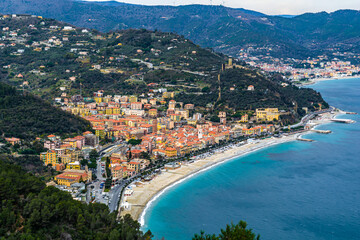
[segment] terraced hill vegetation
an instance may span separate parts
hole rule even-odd
[[[5,38],[2,42],[6,47],[0,48],[0,65],[6,67],[1,70],[1,78],[8,83],[17,86],[25,84],[25,88],[43,97],[50,99],[61,94],[60,87],[64,87],[69,95],[79,93],[80,83],[82,84],[83,93],[88,94],[96,90],[103,89],[111,93],[118,93],[127,94],[140,93],[137,89],[146,90],[147,86],[143,79],[147,79],[148,74],[154,77],[161,76],[163,72],[176,73],[178,79],[187,79],[204,80],[203,74],[219,70],[226,57],[220,54],[216,54],[209,50],[203,49],[183,37],[174,34],[142,30],[127,30],[103,34],[96,31],[90,31],[79,28],[69,31],[64,31],[64,26],[71,26],[49,19],[42,19],[35,17],[20,17],[9,19],[0,20],[0,28],[10,28],[0,34]],[[12,30],[16,30],[17,37],[11,36]],[[16,45],[10,44],[17,41]],[[169,81],[174,79],[165,79]]]
[[[52,101],[56,98],[63,100],[81,92],[83,96],[91,96],[93,92],[102,89],[107,94],[133,94],[142,95],[161,88],[176,92],[176,99],[185,103],[192,103],[203,109],[204,113],[211,111],[227,110],[232,114],[237,111],[265,107],[277,107],[286,111],[291,111],[295,119],[304,114],[302,107],[313,109],[316,104],[326,105],[320,94],[308,89],[300,89],[292,86],[282,87],[283,79],[262,73],[257,69],[252,68],[243,63],[234,60],[234,66],[221,71],[222,65],[228,61],[228,57],[208,49],[203,49],[185,38],[176,34],[157,31],[137,30],[132,29],[106,33],[76,27],[50,19],[22,15],[13,17],[7,17],[0,21],[0,25],[3,29],[0,52],[1,80],[5,82],[38,95]],[[249,85],[255,86],[254,91],[246,91]],[[218,99],[220,86],[222,99]],[[221,74],[221,82],[218,81],[218,74]],[[208,109],[207,104],[213,105]],[[294,112],[293,107],[297,106]]]

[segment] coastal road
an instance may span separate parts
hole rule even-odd
[[[109,204],[110,213],[111,212],[116,211],[119,204],[120,195],[122,190],[125,185],[125,182],[123,182],[118,185],[112,188],[109,194],[110,199]]]
[[[101,160],[104,156],[105,157],[111,156],[112,153],[118,152],[127,148],[125,143],[119,142],[121,143],[116,143],[109,146],[99,151],[100,156],[97,160],[97,167],[96,172],[97,180],[91,183],[88,187],[88,198],[90,201],[90,191],[94,192],[95,197],[94,201],[108,205],[111,212],[116,210],[117,208],[120,193],[125,184],[125,182],[115,186],[107,193],[103,193],[104,188],[102,190],[99,185],[107,179],[103,175],[104,171],[105,173],[106,165],[102,166],[102,162],[104,164]]]
[[[313,113],[308,114],[303,117],[299,123],[295,124],[290,126],[291,129],[294,128],[306,125],[309,121],[317,115],[320,114],[330,112],[336,109],[334,107],[330,107],[330,108],[325,110],[317,111]],[[289,127],[287,127],[282,128],[285,129]]]

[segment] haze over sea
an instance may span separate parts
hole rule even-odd
[[[284,239],[301,240],[307,239],[326,240],[360,239],[360,115],[345,115],[339,117],[357,120],[356,124],[345,124],[335,123],[319,126],[318,129],[326,129],[333,130],[332,134],[321,134],[313,133],[305,136],[317,142],[291,142],[267,148],[243,157],[232,160],[193,177],[167,191],[151,205],[145,217],[145,224],[142,230],[151,229],[157,240],[163,237],[168,240],[190,239],[194,234],[203,230],[207,233],[216,233],[228,223],[245,220],[254,231],[260,234],[262,240]],[[311,87],[319,91],[330,104],[343,110],[360,112],[360,79],[344,79],[317,83]]]

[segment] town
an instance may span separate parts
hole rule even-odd
[[[276,108],[257,109],[251,113],[243,115],[239,121],[228,123],[226,112],[218,112],[219,122],[206,121],[201,114],[196,112],[193,104],[183,104],[173,100],[174,92],[162,92],[148,94],[152,97],[122,96],[104,96],[104,91],[99,90],[90,97],[73,96],[69,99],[60,102],[63,109],[88,120],[91,124],[93,132],[84,132],[83,135],[70,138],[62,139],[58,136],[50,135],[43,139],[44,147],[48,151],[40,154],[41,159],[45,165],[50,165],[58,171],[65,171],[54,177],[54,182],[48,183],[74,193],[73,198],[84,201],[93,201],[98,197],[95,193],[91,195],[86,193],[84,183],[102,180],[98,184],[98,190],[107,192],[123,180],[140,176],[140,174],[160,163],[164,164],[170,162],[171,164],[164,165],[166,169],[181,167],[180,159],[189,159],[195,154],[214,146],[236,139],[248,136],[252,137],[273,134],[279,126],[277,124],[282,113]],[[102,203],[110,203],[102,198],[98,199]]]
[[[304,59],[286,58],[282,58],[272,57],[269,53],[271,52],[271,48],[259,48],[249,47],[251,48],[241,50],[238,57],[250,65],[261,69],[266,72],[275,73],[279,73],[283,75],[285,79],[291,82],[299,84],[303,84],[314,79],[332,79],[348,77],[355,77],[360,75],[360,55],[353,52],[340,52],[335,49],[331,49],[332,55],[320,55],[316,57]]]
[[[265,69],[254,61],[245,65],[237,59],[222,57],[210,51],[202,49],[182,37],[159,32],[144,32],[140,31],[104,34],[71,26],[38,16],[36,15],[2,15],[3,24],[0,48],[8,49],[2,60],[3,68],[7,81],[24,93],[29,91],[45,97],[56,107],[88,122],[90,129],[79,134],[62,136],[54,134],[36,137],[34,144],[40,145],[44,151],[39,156],[42,163],[54,170],[55,174],[48,179],[47,184],[68,192],[77,200],[87,202],[99,202],[108,205],[111,211],[117,211],[121,195],[130,196],[132,192],[129,184],[139,179],[150,181],[162,171],[181,168],[182,164],[193,161],[210,150],[257,138],[278,137],[285,132],[301,130],[305,127],[301,124],[293,130],[290,126],[300,117],[327,108],[319,95],[300,106],[292,100],[275,104],[269,99],[276,99],[285,91],[303,91],[298,88],[292,88],[291,83],[271,83],[249,67],[254,66]],[[4,139],[13,148],[16,155],[27,150],[22,139],[11,136]],[[253,107],[253,103],[261,95],[265,102]],[[41,57],[34,66],[31,62],[33,56]],[[30,37],[33,31],[42,33],[41,37]],[[18,28],[17,22],[25,21],[25,28]],[[339,67],[337,63],[325,66],[333,69]],[[208,96],[216,102],[201,101]],[[237,101],[233,101],[232,97],[245,96]],[[45,61],[41,55],[47,55],[51,60]],[[23,67],[24,58],[30,62]],[[14,21],[11,26],[6,25],[7,21]],[[152,43],[144,46],[148,40]],[[347,74],[353,70],[349,67]],[[179,58],[172,57],[179,54]]]

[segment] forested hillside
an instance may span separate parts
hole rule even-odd
[[[56,134],[60,135],[71,134],[78,134],[90,129],[90,124],[85,120],[63,111],[46,102],[38,97],[36,97],[29,93],[17,91],[14,87],[9,86],[3,83],[0,83],[0,133],[8,137],[18,137],[22,139],[34,139],[34,138],[44,134]]]
[[[5,237],[5,239],[94,239],[109,239],[114,240],[125,239],[130,240],[151,239],[151,233],[144,234],[139,230],[140,226],[138,222],[132,220],[130,216],[126,216],[118,221],[116,219],[116,213],[110,214],[108,207],[102,204],[86,204],[73,200],[70,194],[57,189],[54,187],[46,187],[44,182],[31,174],[25,172],[18,166],[6,163],[0,160],[0,201],[1,205],[0,210],[0,238]]]
[[[284,110],[292,109],[297,103],[300,116],[303,113],[301,108],[306,107],[310,109],[314,109],[315,105],[319,103],[326,107],[328,106],[319,93],[309,88],[299,88],[291,85],[283,86],[274,80],[270,80],[257,72],[246,68],[242,68],[240,69],[229,69],[225,71],[220,75],[221,79],[220,82],[216,79],[212,79],[211,84],[200,93],[182,93],[177,96],[177,100],[187,103],[194,103],[197,105],[205,107],[209,104],[216,104],[216,109],[233,109],[234,111],[243,110],[253,110],[257,108],[268,107],[277,107]],[[250,85],[254,86],[254,90],[247,90]],[[219,85],[221,89],[221,97],[219,100]]]

